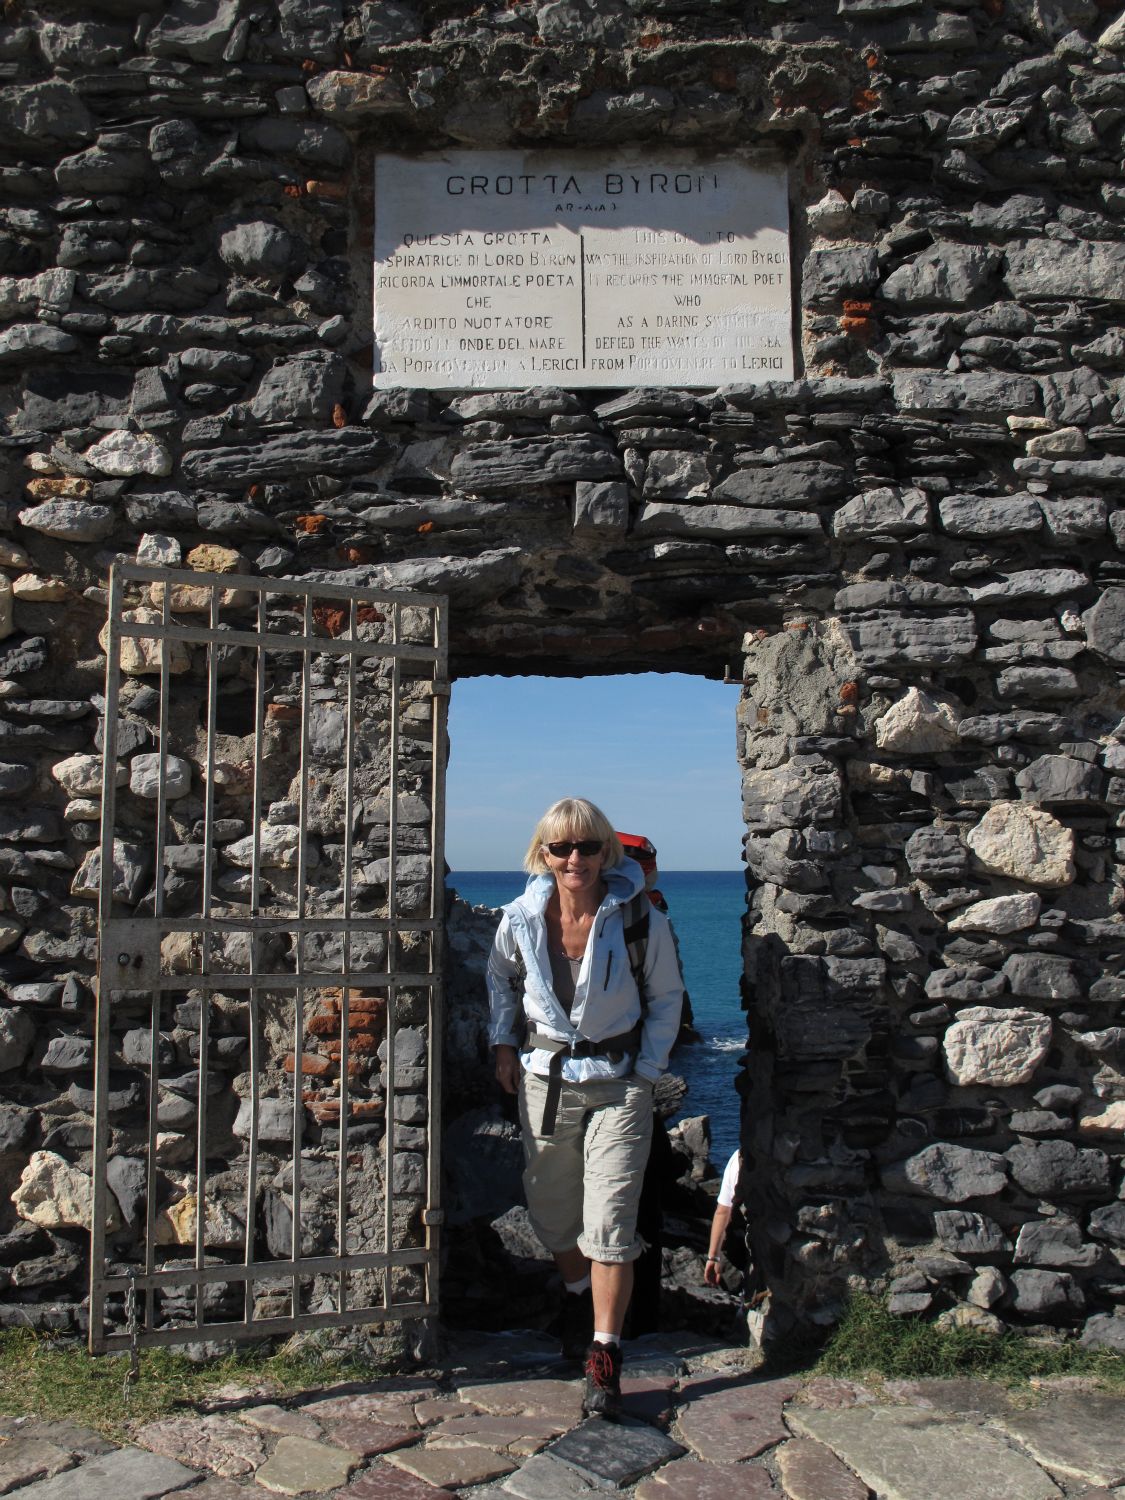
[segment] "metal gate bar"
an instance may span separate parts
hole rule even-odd
[[[90,1341],[92,1350],[245,1336],[430,1315],[436,1310],[440,1164],[441,923],[443,910],[444,752],[447,647],[444,600],[434,596],[356,589],[313,581],[202,574],[121,564],[110,578],[103,772]],[[124,647],[133,641],[159,675],[153,890],[128,912],[116,891],[117,769]],[[212,1008],[227,995],[245,997],[249,1032],[247,1139],[233,1166],[247,1173],[238,1263],[211,1245],[209,1181]],[[198,1008],[198,1066],[190,1265],[170,1264],[160,1254],[162,1171],[158,1160],[165,1009],[184,991]],[[111,1047],[118,1010],[128,1017],[140,987],[149,991],[144,1215],[140,1241],[114,1239],[106,1223],[112,1204],[107,1170],[116,1135],[110,1117]],[[307,1001],[325,988],[339,992],[339,1118],[335,1149],[334,1254],[304,1253]],[[354,994],[377,991],[385,1001],[382,1244],[348,1240],[354,1220],[349,1175]],[[188,915],[167,909],[172,803],[168,762],[192,705],[172,693],[174,653],[206,650],[203,782],[202,853],[198,907]],[[218,720],[223,652],[253,651],[253,753],[248,815],[250,851],[248,882],[227,883],[216,902]],[[265,1006],[292,1000],[292,1146],[288,1169],[289,1255],[258,1255],[262,1084],[272,1062],[264,1047]],[[263,877],[262,839],[267,792],[267,718],[271,658],[287,676],[300,656],[295,900],[281,901],[285,882]],[[320,884],[310,908],[312,777],[324,768],[311,749],[314,657],[344,668],[342,890]],[[404,692],[422,687],[430,700],[428,878],[421,909],[415,879],[409,910],[399,900],[401,749]],[[409,993],[427,997],[425,1179],[422,1196],[398,1190],[396,1038],[400,1001]],[[365,778],[367,793],[387,796],[386,915],[356,907],[356,839],[360,815],[374,828],[356,792]],[[357,721],[371,740],[366,694],[387,705],[388,784],[375,783],[357,761]],[[186,973],[162,962],[162,942],[173,934],[191,934],[199,950]],[[256,1307],[256,1286],[288,1286],[288,1311]],[[194,605],[182,591],[205,591],[207,625],[175,618]],[[343,628],[318,634],[316,609],[339,603]],[[126,607],[139,587],[162,607],[130,618]],[[224,608],[244,617],[256,601],[256,630],[223,618]],[[242,937],[249,963],[232,969],[230,940]],[[140,1293],[135,1315],[123,1327],[118,1305]],[[240,1286],[241,1317],[232,1317],[222,1298]],[[298,608],[300,632],[287,633],[282,608]],[[162,1300],[175,1291],[188,1293],[193,1313]],[[337,703],[339,682],[320,669],[330,705]],[[319,1287],[322,1306],[306,1312],[302,1295]],[[277,964],[278,942],[289,943],[292,969]],[[375,1281],[356,1297],[356,1275],[377,1273]],[[420,1273],[421,1285],[397,1283],[405,1272]],[[381,967],[370,965],[382,942]]]

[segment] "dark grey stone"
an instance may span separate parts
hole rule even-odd
[[[1125,1247],[1125,1202],[1118,1201],[1096,1208],[1091,1214],[1089,1224],[1089,1232],[1093,1238],[1117,1247]]]
[[[621,472],[621,460],[601,437],[576,436],[552,440],[516,440],[507,444],[482,443],[462,451],[454,457],[451,468],[452,481],[459,489],[478,494],[504,494],[514,490],[534,490],[572,480],[617,478]]]
[[[305,252],[302,243],[280,226],[263,220],[256,220],[237,225],[223,234],[219,246],[219,253],[224,262],[235,270],[249,276],[279,279],[304,266]]]
[[[33,1140],[39,1125],[40,1117],[35,1110],[12,1103],[0,1102],[0,1155],[24,1152]]]
[[[794,461],[766,466],[740,469],[716,486],[712,492],[712,499],[717,502],[764,508],[808,508],[843,495],[848,489],[847,471],[838,465],[825,462]]]
[[[68,83],[60,81],[47,81],[24,87],[15,86],[7,88],[0,103],[0,123],[33,142],[53,141],[67,144],[90,139],[95,131],[94,120],[77,89]]]
[[[28,790],[35,782],[35,772],[32,767],[22,763],[10,763],[0,763],[0,797],[16,797]]]
[[[802,276],[802,292],[805,299],[812,304],[830,303],[844,296],[865,296],[877,285],[879,275],[877,254],[874,248],[865,246],[812,250],[805,260]]]
[[[199,1478],[199,1473],[175,1461],[138,1448],[122,1448],[106,1454],[90,1457],[77,1467],[27,1487],[28,1500],[104,1500],[111,1495],[124,1500],[153,1500],[181,1490]]]
[[[229,446],[189,450],[181,460],[181,474],[187,483],[205,488],[240,489],[253,482],[285,481],[317,474],[344,476],[376,468],[388,450],[384,439],[356,429],[343,428],[338,430],[287,433],[241,446]]]
[[[52,1037],[40,1065],[47,1071],[70,1072],[84,1072],[92,1068],[94,1051],[92,1038],[70,1035]]]
[[[1120,1316],[1110,1313],[1099,1313],[1086,1320],[1079,1342],[1083,1348],[1106,1349],[1125,1355],[1125,1316]]]
[[[177,0],[166,8],[148,35],[148,50],[156,57],[185,58],[198,63],[217,63],[222,59],[239,16],[239,0]]]
[[[256,393],[250,401],[250,411],[257,421],[264,423],[304,423],[326,425],[344,393],[346,370],[343,360],[335,354],[303,353],[278,363],[264,375]]]
[[[1030,1194],[1050,1201],[1056,1198],[1105,1197],[1109,1190],[1110,1171],[1109,1162],[1104,1152],[1093,1149],[1081,1149],[1070,1142],[1059,1140],[1025,1140],[1020,1141],[1005,1153],[1013,1175],[1019,1185]]]
[[[906,307],[963,306],[984,291],[992,279],[1000,258],[996,251],[974,246],[958,245],[942,241],[924,250],[910,262],[898,268],[881,284],[880,295],[886,301]]]
[[[914,876],[926,879],[958,879],[967,872],[969,864],[968,850],[955,830],[932,827],[917,829],[906,842],[904,852],[909,869]]]
[[[1010,415],[1037,415],[1041,405],[1040,391],[1036,380],[1025,376],[963,371],[955,375],[906,372],[895,375],[894,384],[896,400],[905,411],[938,415],[949,413],[967,413],[1004,418]]]
[[[143,1159],[113,1154],[109,1159],[106,1170],[106,1181],[120,1208],[125,1223],[131,1227],[137,1225],[143,1212],[146,1192],[146,1165]]]
[[[1053,743],[1064,736],[1066,721],[1057,715],[1030,711],[1014,710],[1005,713],[974,716],[961,720],[958,726],[958,734],[963,739],[973,740],[988,745],[1004,744],[1014,739],[1025,740],[1034,743]]]
[[[1009,956],[1003,967],[1002,973],[1007,980],[1013,994],[1022,998],[1043,1001],[1074,1001],[1082,997],[1082,985],[1071,960],[1057,956],[1032,953],[1017,953]]]
[[[1098,1264],[1103,1253],[1098,1246],[1085,1241],[1078,1225],[1066,1218],[1025,1223],[1020,1229],[1015,1249],[1015,1264],[1055,1268],[1090,1269]]]
[[[940,615],[874,612],[867,616],[849,615],[843,624],[857,658],[866,667],[875,668],[899,662],[930,666],[949,665],[972,655],[977,645],[977,629],[974,617],[969,612]]]
[[[687,1450],[654,1427],[633,1420],[611,1423],[595,1417],[586,1420],[551,1444],[545,1451],[551,1456],[590,1478],[597,1485],[608,1488],[624,1488],[669,1460],[680,1456]]]
[[[1070,1274],[1048,1270],[1020,1269],[1012,1272],[1010,1276],[1013,1306],[1018,1312],[1031,1319],[1054,1321],[1061,1318],[1066,1319],[1085,1308],[1085,1299],[1079,1286]]]
[[[994,1220],[982,1214],[961,1210],[940,1210],[934,1213],[934,1228],[940,1243],[948,1250],[959,1256],[986,1256],[990,1258],[1011,1253],[1011,1244],[1004,1232]]]
[[[1125,664],[1125,588],[1110,587],[1103,592],[1095,605],[1085,612],[1083,616],[1090,648],[1113,663]]]
[[[1099,801],[1104,793],[1105,776],[1097,767],[1065,755],[1045,755],[1038,758],[1016,776],[1015,781],[1024,797],[1034,802],[1042,804]]]

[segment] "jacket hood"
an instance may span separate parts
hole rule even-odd
[[[627,856],[619,866],[601,872],[608,889],[604,904],[624,904],[645,888],[645,875],[639,864]],[[544,910],[556,887],[554,877],[548,874],[530,875],[524,893],[502,908],[506,912],[518,907],[529,914],[539,914]]]

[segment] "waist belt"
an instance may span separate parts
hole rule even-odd
[[[567,1040],[533,1032],[527,1037],[525,1045],[533,1049],[547,1051],[553,1054],[549,1065],[547,1090],[540,1133],[547,1137],[554,1133],[559,1097],[561,1090],[561,1070],[563,1062],[568,1058],[602,1057],[613,1063],[618,1063],[629,1053],[639,1050],[642,1025],[638,1022],[630,1031],[596,1041],[580,1036]]]

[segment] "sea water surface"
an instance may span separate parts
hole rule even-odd
[[[745,904],[746,889],[744,871],[661,871],[658,884],[668,904],[668,913],[678,937],[686,987],[690,996],[700,1042],[675,1049],[670,1069],[684,1077],[690,1087],[681,1115],[709,1115],[712,1135],[712,1158],[719,1170],[738,1144],[739,1099],[734,1087],[738,1060],[746,1045],[746,1018],[740,1006],[739,978],[741,973],[741,918]],[[527,878],[522,871],[453,871],[446,880],[471,905],[499,906],[523,891]]]

